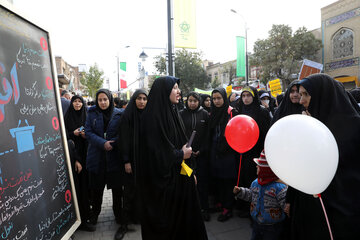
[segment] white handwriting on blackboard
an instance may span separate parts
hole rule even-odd
[[[40,233],[41,232],[43,232],[43,230],[48,229],[50,228],[52,223],[53,223],[59,218],[67,211],[69,210],[72,205],[71,203],[65,206],[65,208],[61,208],[59,212],[56,211],[50,215],[52,216],[47,218],[43,221],[41,221],[38,225]]]
[[[57,152],[58,151],[62,150],[62,147],[60,142],[58,145],[57,143],[57,146],[53,148],[48,145],[44,145],[44,143],[41,147],[41,148],[39,152],[40,158],[44,159],[47,155],[50,155],[55,156]]]
[[[58,165],[57,172],[57,177],[58,185],[56,185],[53,189],[54,191],[52,195],[52,199],[55,200],[55,199],[59,194],[59,193],[63,192],[67,189],[68,181],[66,173],[66,169],[65,162],[63,156],[63,154],[62,154],[57,157],[56,161]]]
[[[20,48],[17,54],[16,58],[17,62],[21,65],[26,64],[30,66],[31,66],[32,70],[36,69],[37,68],[42,68],[40,69],[48,68],[48,66],[46,63],[42,63],[42,61],[41,57],[45,57],[44,53],[42,53],[39,51],[34,50],[26,47],[24,43]]]
[[[32,104],[24,104],[24,103],[21,105],[20,112],[23,115],[31,115],[31,116],[35,114],[42,115],[50,113],[48,112],[54,110],[55,110],[55,106],[54,106],[49,102],[48,101],[45,105],[41,104],[37,106],[35,106]]]
[[[41,181],[34,180],[31,185],[27,186],[28,187],[19,186],[16,192],[16,195],[12,196],[11,195],[5,196],[4,200],[0,203],[0,210],[9,210],[12,202],[15,200],[18,200],[24,197],[24,195],[25,195],[29,196],[33,190],[38,188],[42,183],[42,179],[39,180]]]
[[[10,210],[9,212],[5,211],[6,212],[1,212],[0,225],[5,222],[10,220],[13,216],[14,215],[19,215],[19,213],[24,211],[27,208],[33,203],[35,203],[43,196],[44,192],[43,188],[41,191],[41,192],[33,194],[28,198],[25,199],[25,201],[21,201],[18,205],[11,206]]]
[[[37,81],[35,81],[30,88],[24,87],[25,93],[26,95],[35,98],[33,99],[37,99],[42,98],[43,100],[47,98],[51,98],[53,96],[53,92],[51,90],[45,89],[41,89],[41,92],[37,87]]]
[[[19,230],[16,235],[17,236],[15,236],[8,240],[19,240],[23,238],[27,232],[28,230],[27,225],[25,225],[23,230]]]

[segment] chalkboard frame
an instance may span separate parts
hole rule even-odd
[[[59,125],[65,156],[66,165],[67,165],[71,188],[76,217],[76,221],[62,237],[61,239],[65,240],[69,239],[80,225],[81,221],[79,209],[75,187],[73,176],[72,169],[69,152],[67,141],[64,119],[61,103],[60,94],[58,83],[57,73],[54,55],[52,53],[51,46],[51,39],[49,31],[40,26],[40,24],[32,17],[30,17],[19,9],[13,6],[12,4],[5,0],[0,0],[0,6],[16,16],[27,22],[42,31],[46,33],[48,40],[48,49],[49,57],[51,65],[51,70],[53,77],[52,79],[56,98],[55,100],[60,122]]]

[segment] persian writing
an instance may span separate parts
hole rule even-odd
[[[28,231],[27,224],[26,226],[25,224],[24,229],[18,231],[15,236],[9,239],[10,240],[18,240],[22,239],[27,233]]]
[[[27,182],[30,178],[32,175],[32,171],[33,170],[29,169],[24,173],[25,172],[20,172],[20,176],[16,178],[15,177],[7,178],[4,179],[5,184],[4,185],[6,186],[1,186],[0,189],[0,199],[6,190],[9,189],[13,188],[19,185],[23,182]]]
[[[52,198],[54,201],[59,194],[59,193],[64,192],[65,192],[68,184],[68,181],[66,173],[66,167],[65,162],[63,156],[63,154],[61,154],[61,155],[57,157],[56,162],[58,165],[56,172],[57,170],[57,183],[58,183],[53,189],[54,191],[52,195]]]
[[[339,15],[331,18],[325,21],[325,25],[328,26],[338,23],[339,23],[352,18],[358,16],[360,16],[360,8],[358,8],[353,10],[352,10]]]
[[[33,204],[37,202],[42,197],[44,193],[44,189],[40,187],[42,184],[42,180],[38,181],[35,181],[27,187],[19,186],[17,190],[15,195],[11,195],[5,196],[4,201],[0,206],[1,210],[0,219],[0,226],[5,222],[10,221],[14,215],[17,216]]]
[[[1,225],[0,231],[0,235],[2,239],[7,239],[7,238],[10,234],[10,233],[13,228],[13,223],[11,222],[6,224],[5,223],[2,227]]]
[[[325,64],[325,67],[327,71],[335,70],[335,69],[348,67],[355,66],[359,65],[359,58],[353,58],[351,59],[350,59],[339,61],[329,63]]]
[[[39,68],[42,69],[47,69],[48,67],[47,63],[43,63],[42,57],[45,57],[44,53],[40,53],[40,51],[37,51],[26,47],[25,44],[23,44],[18,51],[17,55],[16,56],[16,61],[21,65],[26,65],[30,66],[32,70]]]
[[[4,120],[5,116],[5,111],[4,107],[9,103],[12,98],[13,97],[15,101],[15,104],[17,104],[20,97],[18,78],[16,66],[15,62],[10,72],[10,74],[12,85],[11,84],[9,80],[5,77],[3,75],[5,74],[6,70],[5,66],[0,61],[0,79],[2,79],[1,84],[0,82],[0,87],[2,87],[2,92],[0,90],[0,123]],[[3,91],[4,94],[2,94]]]
[[[35,81],[30,88],[24,87],[25,93],[26,95],[31,97],[35,99],[37,99],[42,98],[43,100],[49,98],[53,97],[53,92],[51,90],[43,89],[41,91],[37,89],[37,81]]]
[[[56,110],[56,106],[54,106],[49,102],[45,103],[47,104],[41,104],[37,106],[35,106],[32,104],[24,104],[24,103],[21,105],[20,112],[23,115],[42,115],[47,114],[51,111]]]
[[[45,158],[47,157],[45,156],[52,155],[50,156],[55,156],[58,151],[62,150],[62,146],[61,143],[59,143],[55,146],[57,147],[51,147],[48,145],[43,144],[41,147],[41,149],[39,151],[40,158],[44,159]]]
[[[35,140],[35,145],[47,144],[55,141],[59,139],[61,139],[61,137],[60,133],[56,133],[51,136],[48,134],[47,134],[43,137],[38,137],[36,141]]]

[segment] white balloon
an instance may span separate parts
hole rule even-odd
[[[305,193],[312,194],[318,194],[324,191],[328,186],[332,180],[337,169],[339,156],[338,147],[335,139],[332,133],[323,123],[316,119],[307,115],[293,114],[285,117],[277,121],[269,130],[265,139],[265,154],[269,165],[275,174],[282,180],[289,185]]]

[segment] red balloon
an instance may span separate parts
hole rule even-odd
[[[236,151],[240,153],[244,153],[250,150],[257,143],[259,136],[259,128],[255,120],[249,116],[245,115],[237,115],[230,120],[227,125],[225,131],[225,136],[229,145]]]

